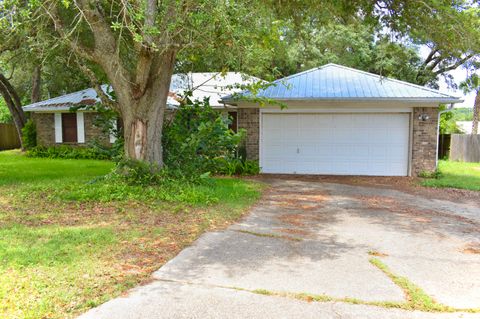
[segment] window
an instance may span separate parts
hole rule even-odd
[[[229,124],[229,128],[235,132],[237,132],[237,113],[236,111],[234,112],[228,112],[228,114],[230,118],[232,121],[230,125]]]
[[[62,113],[62,131],[63,143],[77,143],[78,139],[77,138],[77,114],[75,113]]]

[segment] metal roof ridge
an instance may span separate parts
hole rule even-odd
[[[341,68],[355,72],[364,74],[369,76],[378,78],[410,86],[415,88],[420,89],[441,95],[448,97],[457,99],[461,99],[461,97],[456,96],[441,92],[439,90],[433,89],[420,85],[388,77],[357,69],[349,67],[343,65],[339,65],[334,63],[328,63],[321,67],[323,67],[332,66]]]
[[[37,102],[23,106],[24,107],[34,107],[38,105],[42,105],[46,103],[44,102],[53,102],[61,98],[63,98],[75,95],[89,90],[94,88],[89,88],[85,89],[62,95],[45,100]],[[69,103],[73,103],[71,102],[62,102],[61,104]]]

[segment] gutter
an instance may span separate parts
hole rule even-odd
[[[439,145],[440,127],[440,123],[441,115],[448,112],[451,112],[453,109],[454,104],[453,103],[449,105],[446,110],[441,111],[438,113],[437,124],[437,138],[436,157],[436,161],[435,168],[438,169],[438,157]]]

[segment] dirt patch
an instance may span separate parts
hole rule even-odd
[[[427,198],[449,200],[459,203],[460,202],[473,205],[480,207],[480,192],[459,189],[445,188],[434,188],[424,187],[419,184],[423,179],[416,177],[387,177],[365,176],[334,176],[312,175],[293,175],[271,174],[261,174],[252,179],[267,181],[271,179],[278,179],[293,180],[314,182],[335,183],[356,186],[363,186],[376,188],[391,189],[397,190],[414,195],[419,195]],[[303,191],[298,193],[304,194]]]
[[[417,207],[408,205],[403,202],[401,202],[394,198],[385,196],[356,196],[356,198],[363,202],[367,209],[376,210],[384,210],[398,214],[407,215],[414,221],[422,223],[429,223],[433,222],[432,217],[443,218],[463,223],[470,226],[470,227],[464,230],[467,233],[480,232],[480,223],[477,222],[466,217],[455,214]]]
[[[388,254],[377,251],[370,251],[367,253],[371,256],[382,257],[387,257],[388,255]]]
[[[292,199],[288,200],[280,201],[275,201],[273,205],[289,209],[297,209],[305,211],[311,210],[315,210],[324,207],[321,205],[309,203],[303,203],[303,202]]]
[[[466,254],[480,254],[480,242],[478,243],[471,243],[464,246],[460,251]]]
[[[307,236],[311,234],[310,232],[302,229],[284,228],[277,228],[276,230],[283,233],[295,235]]]
[[[286,224],[292,225],[298,227],[305,227],[306,225],[306,219],[305,215],[301,214],[286,214],[278,217],[277,218],[282,222]]]
[[[296,193],[281,191],[277,191],[279,192],[272,193],[267,196],[266,195],[266,199],[272,201],[274,205],[285,208],[290,209],[307,210],[315,210],[324,207],[322,203],[329,199],[329,195],[317,192],[306,192]]]
[[[281,223],[286,226],[279,228],[280,231],[287,233],[292,233],[307,235],[312,234],[312,229],[318,229],[319,225],[326,225],[327,223],[331,223],[331,214],[327,214],[316,212],[311,212],[305,211],[301,213],[289,213],[280,215],[276,217]]]

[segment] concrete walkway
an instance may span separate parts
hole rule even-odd
[[[207,233],[156,272],[152,283],[132,290],[126,297],[118,298],[86,313],[80,318],[335,318],[480,318],[480,314],[454,313],[426,313],[341,302],[311,302],[295,299],[294,295],[303,293],[331,298],[335,300],[346,298],[369,302],[405,302],[405,292],[369,261],[373,257],[382,261],[396,275],[405,277],[420,287],[437,302],[456,308],[480,308],[480,255],[475,252],[480,243],[480,208],[414,196],[394,190],[293,180],[276,179],[270,181],[272,187],[246,218],[225,231]],[[274,294],[289,295],[281,297]]]

